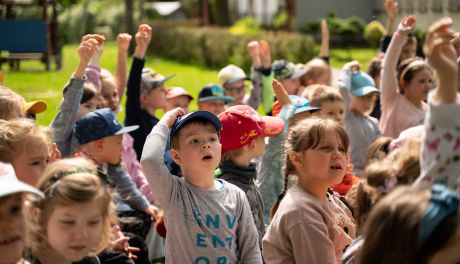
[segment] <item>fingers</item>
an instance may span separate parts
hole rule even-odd
[[[84,36],[83,36],[81,40],[81,42],[82,42],[86,41],[90,39],[94,39],[98,41],[98,44],[102,44],[105,40],[105,36],[104,35],[96,34],[88,34]]]
[[[289,96],[281,82],[275,79],[273,79],[272,82],[272,86],[274,90],[276,96],[281,105],[286,105],[291,103]]]

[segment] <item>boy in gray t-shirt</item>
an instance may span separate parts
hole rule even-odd
[[[214,172],[220,163],[221,155],[221,145],[219,141],[220,121],[216,116],[206,111],[199,111],[184,115],[183,109],[177,108],[166,113],[148,136],[142,154],[141,163],[150,186],[157,200],[164,210],[166,231],[167,230],[165,255],[167,263],[263,263],[258,243],[258,235],[246,196],[239,188],[222,180],[214,180]],[[165,166],[163,160],[166,144],[170,140],[172,160],[179,165],[183,174],[184,178],[174,177]]]
[[[344,125],[350,139],[350,154],[353,166],[354,175],[361,176],[365,164],[365,158],[369,145],[373,143],[381,134],[378,120],[369,116],[374,107],[378,91],[372,78],[368,75],[359,71],[360,66],[358,62],[354,61],[344,65],[338,81],[338,86],[344,101],[345,106]]]

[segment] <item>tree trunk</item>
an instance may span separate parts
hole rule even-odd
[[[229,26],[230,24],[229,9],[228,0],[212,0],[212,15],[213,21],[219,26]]]
[[[134,35],[134,28],[133,23],[134,25],[133,18],[133,0],[125,0],[125,6],[126,28],[126,32],[127,32],[132,35]]]
[[[209,24],[209,1],[207,0],[201,0],[200,9],[201,25],[204,26],[208,26]]]
[[[294,30],[295,28],[295,23],[296,19],[295,18],[296,14],[295,1],[297,0],[286,0],[286,10],[288,15],[288,19],[286,27],[286,30],[290,32]]]

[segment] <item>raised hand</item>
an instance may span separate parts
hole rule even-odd
[[[130,34],[126,33],[121,33],[117,35],[117,40],[116,38],[117,45],[119,50],[124,50],[124,51],[128,50],[130,45],[130,41],[132,40],[132,36]]]
[[[270,46],[268,42],[264,40],[260,40],[262,41],[259,41],[260,53],[260,57],[262,64],[263,68],[266,69],[270,68],[271,66],[272,61],[271,54]]]
[[[397,32],[402,35],[408,36],[407,35],[415,28],[416,22],[416,18],[414,15],[410,15],[403,18],[398,26]]]
[[[385,10],[387,18],[387,19],[392,20],[394,21],[398,15],[398,10],[399,6],[397,2],[393,2],[392,0],[386,0],[384,6],[385,6]]]
[[[146,24],[141,24],[138,28],[138,30],[135,36],[136,46],[137,44],[136,49],[134,56],[138,58],[142,58],[144,57],[151,39],[152,35],[152,30],[150,26]]]
[[[252,60],[252,66],[255,68],[260,68],[261,64],[262,65],[260,57],[260,47],[258,42],[256,41],[252,41],[248,43],[247,48],[249,54]]]
[[[274,79],[272,81],[272,86],[274,90],[275,95],[277,99],[281,105],[282,106],[286,105],[291,104],[291,102],[288,94],[283,85],[278,80]]]

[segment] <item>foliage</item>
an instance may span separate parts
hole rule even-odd
[[[363,38],[368,42],[371,47],[378,47],[381,39],[384,35],[385,33],[385,29],[383,25],[378,21],[374,20],[369,23],[366,27],[364,31]]]
[[[246,49],[246,44],[252,40],[267,40],[271,46],[272,56],[275,60],[283,58],[296,62],[310,60],[314,55],[313,47],[314,45],[313,38],[292,33],[272,32],[259,33],[251,36],[245,35],[234,35],[224,28],[206,27],[196,28],[198,27],[168,26],[164,23],[156,23],[152,25],[155,37],[162,41],[152,41],[150,47],[153,52],[169,58],[189,63],[197,63],[209,67],[223,67],[230,63],[238,65],[244,69],[250,69],[251,62]]]
[[[73,5],[59,16],[59,35],[64,43],[74,42],[78,42],[83,35],[91,32],[95,32],[96,24],[96,17],[94,13],[88,12],[84,5]]]
[[[288,13],[285,11],[281,11],[283,12],[278,12],[275,16],[273,20],[273,25],[274,29],[280,30],[285,28],[288,22]]]
[[[232,34],[239,35],[255,35],[261,32],[262,31],[260,23],[257,19],[251,16],[246,16],[237,21],[231,28],[230,26],[230,31]]]

